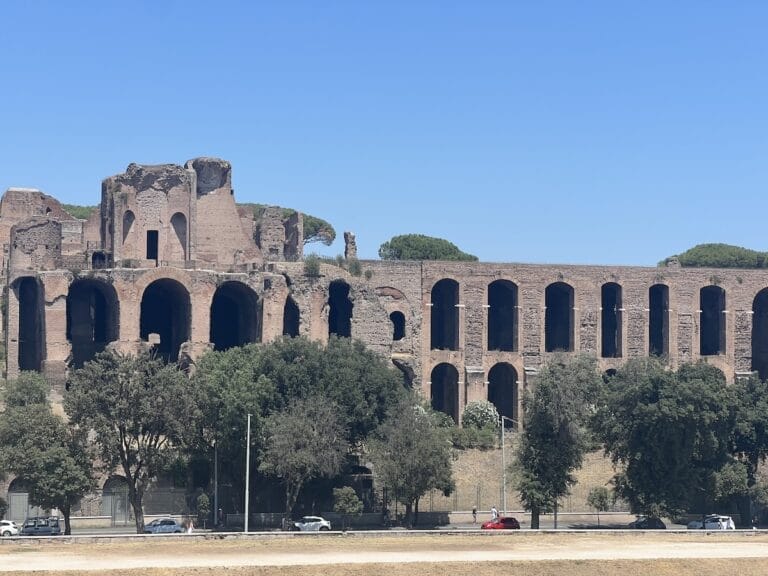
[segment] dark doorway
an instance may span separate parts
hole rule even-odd
[[[514,420],[516,429],[518,420],[518,392],[517,373],[513,366],[507,363],[498,363],[491,368],[488,378],[488,401],[494,405],[500,415]]]
[[[151,260],[157,260],[158,258],[159,232],[156,230],[147,230],[147,242],[146,259]]]
[[[434,285],[431,292],[431,350],[458,350],[459,334],[459,285],[456,281],[449,279],[442,279]]]
[[[18,362],[20,370],[41,371],[42,363],[44,356],[44,314],[43,291],[41,284],[36,278],[25,277],[18,280],[15,284],[15,289],[19,304]]]
[[[669,351],[669,289],[667,285],[657,284],[650,287],[649,292],[649,355],[654,356],[667,356]]]
[[[574,343],[574,317],[573,313],[574,303],[574,290],[569,284],[558,282],[547,286],[545,294],[545,352],[564,351],[573,351]]]
[[[488,350],[517,351],[517,286],[512,282],[505,280],[498,280],[491,283],[488,287]]]
[[[153,349],[158,356],[170,362],[177,361],[181,344],[189,340],[191,319],[191,308],[189,295],[185,287],[177,281],[170,279],[160,279],[150,284],[143,293],[141,304],[140,327],[140,336],[142,340],[149,341],[150,334],[155,334],[159,336],[159,341]]]
[[[97,353],[103,351],[108,343],[118,339],[119,314],[117,294],[112,286],[102,281],[91,279],[82,279],[74,281],[69,289],[66,302],[66,336],[72,347],[72,366],[79,369],[86,362],[92,360]]]
[[[713,285],[700,288],[700,356],[716,355],[725,353],[725,312],[726,298],[725,289]]]
[[[288,296],[284,304],[283,325],[283,335],[291,337],[299,337],[300,319],[300,313],[298,305],[295,302],[292,297]]]
[[[397,341],[402,340],[405,336],[405,318],[404,313],[397,311],[391,313],[389,317],[392,324],[393,332],[393,341]]]
[[[219,351],[259,341],[259,308],[258,297],[254,291],[243,283],[235,281],[228,281],[219,286],[214,294],[211,306],[210,335],[210,341],[214,346],[214,350]]]
[[[329,287],[329,296],[328,303],[330,308],[329,313],[329,335],[336,335],[340,337],[351,337],[351,322],[353,305],[349,297],[350,288],[348,284],[341,280],[334,280]]]
[[[768,380],[768,287],[758,293],[753,301],[752,309],[753,313],[752,318],[752,325],[751,344],[752,354],[751,369],[757,372],[761,380]]]
[[[618,358],[622,356],[622,316],[621,312],[622,304],[622,287],[615,283],[605,283],[601,289],[601,323],[602,339],[601,356],[605,358]]]
[[[459,403],[458,372],[455,367],[450,364],[443,363],[436,366],[431,373],[431,405],[433,409],[447,414],[453,418],[454,423],[458,424],[459,420]]]
[[[101,251],[93,252],[91,260],[91,268],[95,270],[108,268],[108,262],[107,257],[105,253]]]

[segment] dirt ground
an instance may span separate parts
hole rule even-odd
[[[741,576],[768,575],[768,532],[740,532],[724,534],[675,532],[657,533],[603,531],[542,533],[524,531],[509,533],[460,533],[387,535],[325,534],[321,535],[263,536],[218,539],[180,536],[112,539],[90,539],[43,543],[32,540],[5,541],[0,547],[0,573],[4,576],[35,573],[62,576],[140,576],[216,575],[301,576],[337,575],[342,576],[403,576],[407,575],[476,576],[480,572],[500,570],[513,572],[516,576],[541,576],[567,573],[571,576],[615,576],[619,574],[647,574],[662,575],[725,573]]]

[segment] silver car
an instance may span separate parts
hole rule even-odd
[[[687,524],[687,529],[723,530],[735,530],[735,525],[732,517],[728,516],[713,514],[705,516],[703,524],[701,520],[696,520],[692,521]]]
[[[18,536],[20,532],[20,526],[16,522],[8,520],[0,520],[0,536],[4,537],[13,536]]]
[[[331,531],[331,523],[323,518],[318,516],[305,516],[300,520],[294,523],[294,529],[300,531]]]

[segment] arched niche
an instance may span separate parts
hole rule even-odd
[[[250,288],[241,282],[235,281],[228,281],[219,286],[213,296],[211,307],[210,334],[210,341],[214,346],[214,350],[226,350],[230,348],[260,341],[259,303],[257,294]]]
[[[111,284],[97,279],[77,279],[69,286],[66,302],[66,336],[72,347],[72,366],[78,368],[91,359],[99,352],[103,351],[108,343],[119,339],[119,303],[116,291]]]

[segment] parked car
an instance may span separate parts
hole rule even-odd
[[[61,528],[58,516],[43,516],[39,517],[32,517],[25,520],[19,535],[40,536],[50,536],[61,535]]]
[[[165,518],[161,519],[156,519],[144,526],[144,534],[183,533],[183,528],[176,520],[169,518]]]
[[[520,525],[517,519],[513,517],[500,517],[495,520],[486,521],[481,525],[481,529],[520,529]]]
[[[652,529],[666,529],[666,525],[659,518],[655,518],[646,516],[638,516],[636,520],[628,524],[628,528],[635,529],[643,529],[647,530]]]
[[[0,520],[0,536],[5,537],[11,536],[15,536],[19,535],[21,528],[16,522],[9,520]]]
[[[318,516],[305,516],[293,524],[295,530],[302,531],[331,531],[331,523],[323,518]]]
[[[703,524],[701,520],[695,520],[688,523],[687,528],[692,529],[721,530],[735,530],[735,525],[732,517],[723,515],[709,514],[704,519]]]

